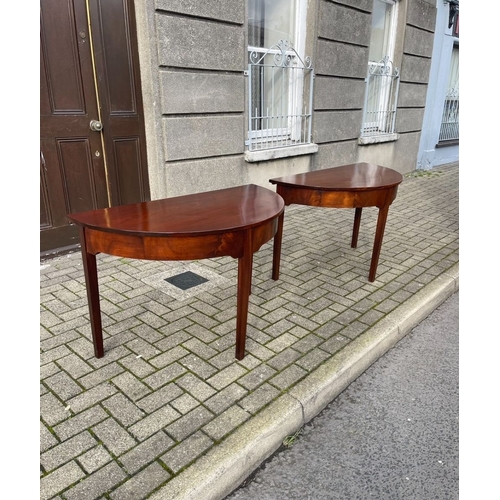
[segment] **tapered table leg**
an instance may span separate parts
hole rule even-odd
[[[279,280],[280,261],[282,244],[282,239],[284,219],[284,212],[278,217],[278,226],[277,231],[274,237],[273,250],[273,255],[272,280]]]
[[[375,238],[371,262],[369,274],[369,281],[372,282],[375,280],[376,272],[378,264],[382,243],[386,223],[389,209],[389,205],[379,209]]]
[[[356,209],[355,207],[355,216],[353,230],[352,236],[351,245],[352,248],[356,248],[358,239],[360,225],[362,212],[362,208],[361,207],[357,207]]]
[[[102,328],[98,282],[96,255],[87,252],[85,233],[85,228],[80,228],[81,251],[82,255],[87,294],[93,343],[95,356],[100,359],[104,354]]]
[[[235,355],[236,359],[240,360],[244,358],[246,337],[249,298],[251,287],[252,269],[253,255],[251,241],[251,234],[249,230],[245,236],[244,251],[243,256],[238,259],[238,274],[237,307],[236,336],[236,351]]]

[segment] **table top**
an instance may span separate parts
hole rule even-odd
[[[252,184],[242,186],[126,205],[95,210],[68,215],[69,220],[81,226],[103,231],[148,236],[190,236],[216,234],[245,229],[260,225],[274,218],[284,210],[284,200],[271,190]]]
[[[293,175],[276,178],[268,180],[273,184],[295,187],[300,187],[334,191],[360,191],[387,188],[395,186],[401,183],[403,179],[402,175],[398,172],[392,169],[369,163],[356,163],[347,165],[297,174]]]

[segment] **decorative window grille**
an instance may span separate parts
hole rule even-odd
[[[283,147],[311,143],[313,89],[314,71],[311,60],[308,56],[303,60],[287,40],[282,40],[268,49],[264,49],[253,47],[249,49],[248,78],[248,104],[249,108],[248,139],[246,143],[250,151]]]
[[[396,113],[399,89],[400,77],[398,68],[393,69],[393,65],[388,56],[385,56],[379,63],[369,62],[368,69],[368,75],[365,80],[366,84],[362,123],[360,137],[370,137],[391,134],[395,133],[395,125]]]
[[[459,138],[459,64],[458,47],[453,49],[452,60],[450,67],[449,84],[445,100],[443,112],[439,137],[439,141],[458,140]]]

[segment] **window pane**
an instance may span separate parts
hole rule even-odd
[[[295,40],[295,24],[296,0],[249,0],[248,9],[249,14],[248,23],[248,43],[250,46],[268,48],[277,43],[280,39],[287,40],[294,46]]]
[[[391,30],[391,16],[393,5],[382,0],[374,0],[372,18],[372,28],[370,44],[369,59],[370,61],[379,62],[386,55],[392,56],[392,54],[388,54],[389,46],[389,38]]]

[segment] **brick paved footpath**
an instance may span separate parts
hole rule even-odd
[[[104,335],[105,357],[94,358],[82,262],[79,252],[41,262],[40,269],[40,418],[40,499],[76,500],[99,499],[127,500],[180,498],[181,485],[199,483],[202,469],[231,449],[231,436],[253,438],[269,413],[297,388],[311,387],[320,368],[337,359],[416,296],[445,275],[459,268],[459,168],[458,163],[406,175],[390,211],[375,282],[367,281],[378,209],[364,209],[357,250],[350,247],[354,210],[313,208],[294,205],[286,207],[280,281],[271,280],[272,240],[255,253],[252,294],[250,298],[246,356],[241,362],[234,358],[237,261],[229,257],[190,262],[153,262],[98,255],[98,267]],[[165,279],[188,270],[206,278],[207,282],[182,292]],[[223,498],[233,486],[227,486],[211,498]]]

